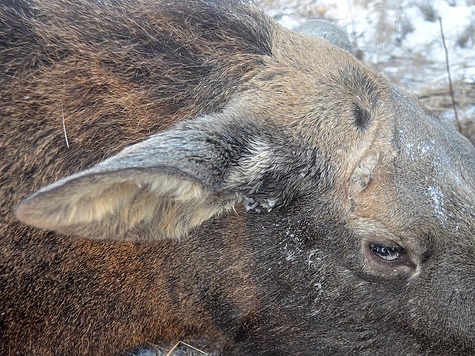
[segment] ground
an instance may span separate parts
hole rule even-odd
[[[451,99],[443,37],[447,50],[457,114],[460,122],[475,121],[475,53],[475,0],[401,0],[298,0],[290,2],[286,0],[256,0],[257,4],[284,26],[293,28],[312,18],[319,17],[334,21],[348,32],[351,41],[359,48],[358,56],[372,67],[385,74],[390,80],[418,97],[422,105],[437,116],[455,122],[456,117]]]

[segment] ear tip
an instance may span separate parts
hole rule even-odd
[[[52,227],[57,226],[60,218],[65,215],[57,213],[60,211],[64,211],[67,207],[63,205],[55,206],[49,203],[49,194],[40,190],[20,202],[14,211],[14,215],[18,220],[27,225],[42,229],[52,229]],[[64,195],[60,201],[64,201]]]
[[[14,216],[22,223],[35,228],[53,231],[63,234],[75,234],[81,236],[80,232],[76,234],[75,227],[70,224],[65,223],[67,215],[67,206],[61,206],[57,207],[46,204],[48,200],[41,194],[36,193],[20,202],[14,211]]]
[[[41,228],[46,227],[40,225],[45,225],[45,217],[41,215],[41,210],[36,207],[34,203],[34,196],[32,196],[20,202],[20,203],[16,208],[14,212],[15,217],[20,221],[28,225]]]
[[[27,198],[23,200],[22,200],[17,206],[14,212],[15,217],[19,220],[23,222],[27,220],[30,215],[30,211],[28,201],[31,198]]]

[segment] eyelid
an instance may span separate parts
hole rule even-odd
[[[370,243],[369,246],[371,253],[375,255],[382,260],[386,262],[395,262],[402,259],[404,257],[403,253],[405,252],[404,248],[398,245],[394,246],[390,246],[383,243]],[[387,253],[388,251],[388,256],[384,256],[384,251],[380,251],[383,252],[383,253],[378,253],[378,249],[384,250],[388,250]],[[394,254],[396,256],[391,256]],[[393,251],[389,251],[390,250],[395,250]]]
[[[390,244],[386,242],[383,242],[376,241],[368,243],[370,246],[386,248],[387,249],[392,249],[401,250],[398,252],[402,252],[404,249],[403,247],[396,243]]]
[[[360,218],[352,221],[353,228],[360,236],[364,237],[364,240],[368,243],[379,243],[385,245],[395,244],[404,248],[405,243],[401,237],[392,233],[388,228],[384,225],[378,221],[364,218]]]

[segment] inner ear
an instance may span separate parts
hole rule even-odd
[[[369,127],[372,117],[370,112],[365,108],[355,103],[352,106],[352,112],[354,120],[356,127],[360,130],[365,130]]]
[[[238,197],[227,197],[215,194],[197,182],[171,174],[125,170],[120,171],[97,174],[87,174],[77,177],[69,177],[42,190],[23,202],[18,208],[16,213],[18,218],[27,224],[63,233],[98,239],[141,240],[167,238],[179,238],[185,235],[193,228],[215,215],[232,208]]]
[[[132,240],[136,241],[183,237],[194,228],[216,215],[232,209],[241,198],[236,191],[223,190],[223,181],[229,170],[236,169],[233,163],[235,159],[229,147],[236,147],[229,142],[235,135],[226,130],[227,113],[221,112],[196,118],[178,125],[172,130],[164,131],[145,140],[130,146],[113,156],[88,169],[60,180],[40,190],[20,204],[16,212],[17,217],[26,224],[70,235],[75,235],[93,239]]]

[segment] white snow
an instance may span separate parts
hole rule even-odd
[[[433,202],[434,210],[435,215],[439,218],[439,222],[440,220],[443,223],[447,221],[447,218],[444,205],[444,195],[440,188],[435,186],[431,186],[429,187],[428,188],[428,193]]]
[[[463,80],[471,83],[475,82],[475,2],[467,0],[422,0],[408,1],[388,0],[384,6],[381,1],[356,1],[318,0],[318,7],[326,9],[325,18],[334,20],[347,31],[350,37],[363,52],[365,61],[372,64],[392,78],[398,80],[408,90],[414,93],[428,87],[447,85],[447,76],[444,49],[440,31],[439,16],[442,20],[446,44],[449,52],[449,61],[453,81]],[[293,28],[307,20],[308,16],[304,10],[309,7],[308,1],[302,6],[287,6],[276,9],[271,9],[267,12],[274,17],[283,25],[289,28]]]

